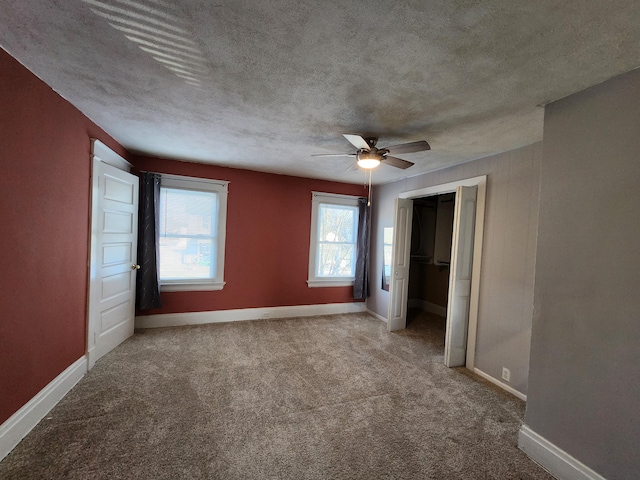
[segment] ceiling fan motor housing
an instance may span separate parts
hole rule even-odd
[[[384,157],[374,146],[369,151],[362,149],[359,150],[357,154],[357,162],[360,167],[366,169],[371,169],[376,167],[380,164]]]

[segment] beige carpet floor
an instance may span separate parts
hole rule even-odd
[[[444,323],[441,317],[418,313],[405,332],[387,333],[385,324],[366,314],[339,315],[142,330],[102,359],[24,440],[0,464],[0,479],[549,479],[553,478],[517,449],[517,433],[524,416],[525,403],[462,368],[449,369],[443,365]]]

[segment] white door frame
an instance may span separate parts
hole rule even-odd
[[[481,267],[483,234],[487,176],[483,175],[476,177],[400,193],[397,198],[406,199],[413,199],[455,192],[458,186],[477,186],[477,197],[474,240],[472,275],[467,344],[466,367],[473,371],[475,363],[476,340],[479,305],[479,294]],[[408,224],[406,234],[410,236],[412,225]],[[400,301],[408,302],[407,294]],[[394,225],[394,229],[399,226]]]
[[[116,153],[103,143],[96,139],[91,139],[91,160],[97,158],[103,162],[129,173],[133,165]]]

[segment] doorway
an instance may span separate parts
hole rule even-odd
[[[413,213],[411,233],[407,313],[407,328],[418,328],[426,332],[436,348],[441,347],[444,355],[446,320],[449,288],[455,193],[442,194],[413,199]]]
[[[408,306],[410,310],[419,309],[445,317],[448,299],[449,277],[453,228],[455,193],[449,193],[414,199],[411,235]]]
[[[445,364],[449,366],[465,366],[473,371],[474,365],[479,293],[480,273],[486,190],[486,175],[403,193],[396,199],[394,222],[394,234],[389,302],[388,327],[390,331],[406,328],[409,297],[409,289],[411,265],[411,238],[413,222],[414,202],[425,197],[442,196],[455,193],[452,239],[450,243],[451,252],[449,266],[450,271],[446,307]],[[445,260],[440,258],[438,266],[444,267]]]

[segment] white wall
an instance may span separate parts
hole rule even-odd
[[[399,193],[487,174],[487,194],[475,366],[492,377],[501,380],[502,366],[511,369],[510,386],[522,394],[527,395],[529,352],[532,313],[538,206],[539,171],[542,151],[541,142],[532,145],[432,173],[409,178],[374,188],[372,206],[372,225],[371,296],[368,301],[368,308],[379,315],[387,317],[389,294],[381,289],[382,255],[382,240],[383,228],[393,226],[393,200]]]

